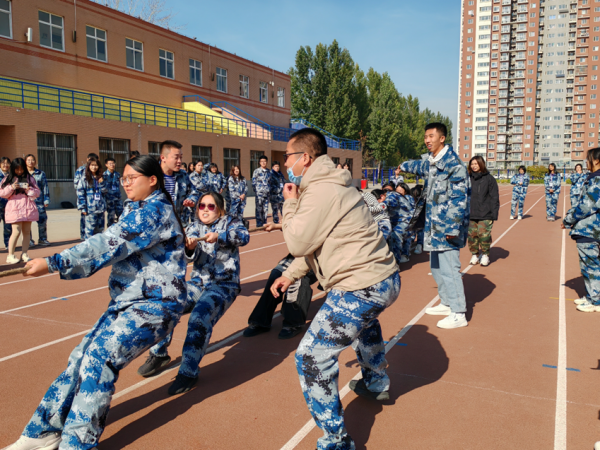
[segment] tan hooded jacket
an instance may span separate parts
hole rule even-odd
[[[398,270],[395,260],[381,232],[372,217],[362,197],[353,185],[350,171],[337,169],[329,157],[325,155],[317,158],[304,174],[299,189],[299,198],[286,200],[283,207],[283,233],[289,252],[297,258],[282,275],[294,282],[306,274],[311,267],[325,291],[336,289],[347,291],[354,291],[366,288],[386,279]]]

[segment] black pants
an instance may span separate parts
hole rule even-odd
[[[311,282],[314,278],[310,273],[300,280],[300,286],[298,294],[297,301],[291,303],[286,301],[287,297],[287,293],[276,299],[272,294],[270,289],[273,284],[283,273],[278,267],[272,270],[264,290],[248,321],[249,325],[265,327],[270,328],[275,310],[278,304],[283,301],[281,312],[283,316],[283,328],[301,327],[305,324],[308,311],[312,296]]]

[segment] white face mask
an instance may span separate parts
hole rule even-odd
[[[299,176],[295,176],[293,172],[293,168],[297,163],[300,159],[299,157],[298,159],[294,164],[292,167],[287,170],[288,177],[291,183],[293,183],[298,186],[299,186],[303,177],[303,175],[306,169],[306,167],[304,167],[301,175]]]

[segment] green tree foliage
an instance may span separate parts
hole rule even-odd
[[[291,118],[306,120],[340,137],[360,140],[363,147],[363,160],[374,159],[378,163],[394,165],[403,160],[414,158],[427,151],[424,142],[424,128],[427,123],[438,122],[446,124],[449,132],[445,142],[452,144],[452,123],[449,118],[428,109],[421,110],[418,98],[409,95],[405,97],[397,89],[387,73],[380,74],[372,68],[365,73],[353,60],[348,50],[339,46],[335,39],[331,45],[317,44],[314,53],[310,46],[300,47],[296,55],[295,66],[288,71],[291,77]]]

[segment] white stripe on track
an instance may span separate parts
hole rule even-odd
[[[36,279],[40,279],[58,275],[57,273],[53,273],[55,274],[50,274],[39,277],[33,278],[25,278],[21,280],[13,281],[0,284],[0,286],[2,286],[29,281]]]
[[[282,245],[286,244],[285,243],[285,241],[283,242],[256,249],[245,251],[240,253],[240,255],[256,251],[272,247]]]
[[[19,356],[50,346],[64,341],[87,333],[91,331],[91,329],[88,329],[75,334],[46,343],[23,351],[1,358],[0,357],[0,362],[12,359]],[[264,274],[265,272],[271,272],[267,270],[245,278],[241,279],[240,282],[248,280]],[[76,295],[80,295],[87,292],[91,292],[96,290],[106,288],[104,287],[98,288],[91,291],[87,291]],[[4,311],[1,313],[6,313],[10,311]],[[46,302],[42,302],[38,304],[44,303],[48,303]],[[49,301],[55,301],[54,299]],[[21,307],[16,309],[22,309]]]
[[[59,298],[55,298],[40,302],[20,307],[11,309],[10,310],[0,311],[0,314],[4,314],[19,310],[41,305],[74,297],[107,288],[107,286],[103,286],[98,288],[97,288],[65,296]]]
[[[562,229],[562,236],[560,272],[559,291],[559,310],[558,333],[558,350],[557,373],[557,389],[555,419],[555,427],[554,450],[567,450],[567,372],[566,368],[567,362],[566,327],[565,296],[566,246],[566,230]],[[563,218],[566,214],[566,194],[563,197]]]
[[[439,296],[436,296],[415,316],[401,329],[399,333],[392,338],[385,347],[385,353],[387,354],[405,334],[409,331],[411,327],[421,319],[425,313],[426,309],[432,306],[439,300]],[[310,419],[280,450],[293,450],[312,430],[316,425],[314,419]],[[491,247],[493,247],[513,228],[520,222],[516,221],[497,239],[493,243]],[[350,391],[349,382],[339,391],[340,399],[344,398]],[[525,213],[529,213],[537,203],[545,197],[545,194],[533,204]],[[474,266],[469,264],[462,273],[465,274]],[[361,376],[361,372],[358,372],[351,380],[358,380]],[[564,371],[566,373],[566,366]]]

